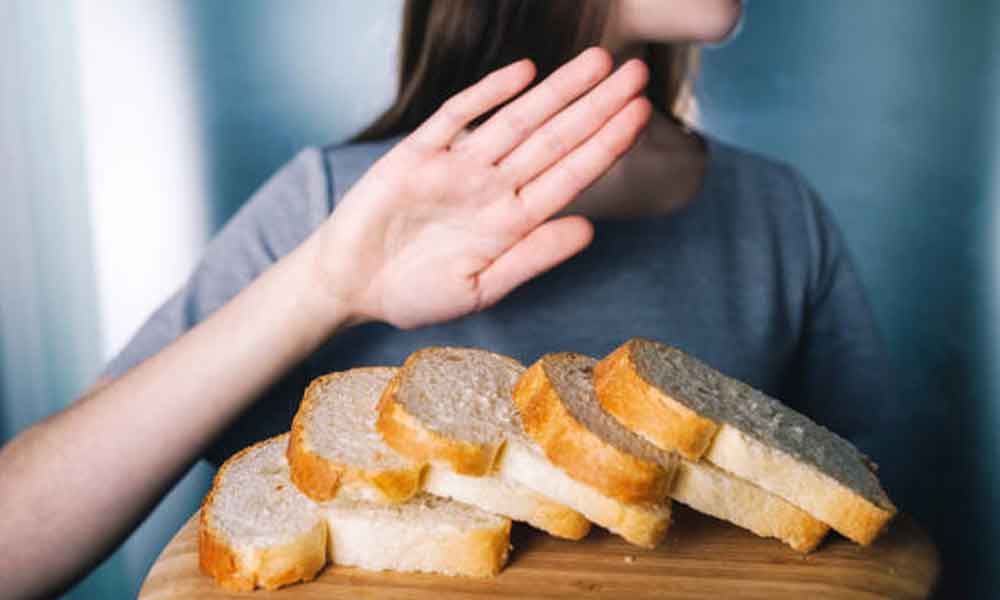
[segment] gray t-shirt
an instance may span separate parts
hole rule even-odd
[[[593,244],[567,262],[520,287],[490,309],[448,323],[406,332],[378,322],[357,327],[335,336],[276,385],[223,434],[205,456],[216,465],[250,442],[287,430],[308,381],[319,374],[366,365],[399,365],[409,353],[428,345],[474,346],[509,355],[529,364],[546,352],[570,350],[601,357],[632,336],[643,336],[672,344],[780,399],[878,457],[877,432],[901,412],[868,304],[840,233],[814,193],[794,170],[707,138],[708,162],[702,189],[689,205],[675,214],[631,220],[596,220]],[[190,280],[151,317],[127,346],[107,367],[105,374],[116,377],[154,353],[228,301],[277,259],[291,251],[329,215],[346,191],[396,140],[304,150],[266,183],[213,240]]]

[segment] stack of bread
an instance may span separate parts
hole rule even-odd
[[[480,577],[496,576],[507,560],[511,520],[521,521],[557,537],[575,540],[585,537],[594,522],[639,547],[654,548],[664,539],[671,522],[671,499],[766,537],[776,537],[801,553],[813,550],[831,528],[860,544],[870,544],[897,512],[875,477],[871,463],[850,443],[766,395],[726,376],[674,348],[636,337],[600,361],[574,353],[548,354],[527,369],[511,358],[472,348],[428,348],[412,354],[401,367],[358,368],[317,378],[306,391],[289,433],[256,444],[231,457],[220,469],[200,514],[199,547],[200,568],[228,589],[274,588],[312,578],[328,563],[378,570],[418,571]]]

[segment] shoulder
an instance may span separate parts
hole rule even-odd
[[[798,169],[786,162],[751,151],[708,136],[704,136],[710,157],[709,177],[713,180],[706,183],[712,188],[742,202],[771,205],[775,208],[791,209],[814,203],[816,196],[815,191]]]
[[[359,178],[380,158],[401,140],[403,136],[396,136],[374,141],[341,143],[328,145],[322,148],[322,160],[330,182],[330,196],[334,205]]]
[[[836,226],[832,216],[825,206],[816,190],[797,168],[788,163],[709,137],[705,136],[710,158],[705,185],[705,192],[720,210],[745,228],[766,230],[787,242],[797,241],[814,247],[820,240],[836,233]]]

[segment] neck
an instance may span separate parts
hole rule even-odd
[[[582,193],[564,212],[568,214],[579,214],[593,218],[635,218],[652,215],[670,214],[691,201],[701,187],[705,161],[705,151],[700,138],[659,111],[655,109],[650,121],[633,146],[608,172]]]

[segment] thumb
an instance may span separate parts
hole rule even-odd
[[[593,240],[593,226],[586,218],[579,216],[568,216],[542,223],[491,263],[489,267],[479,274],[480,303],[477,309],[484,309],[493,305],[518,286],[561,263],[585,248]]]

